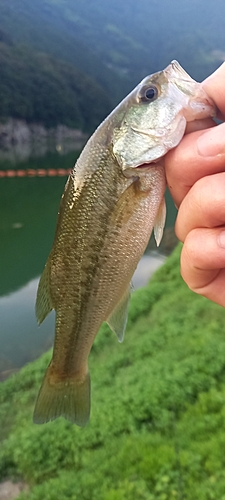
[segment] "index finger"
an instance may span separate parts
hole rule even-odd
[[[175,203],[178,207],[190,189],[200,178],[225,171],[225,123],[203,131],[199,131],[188,134],[184,137],[179,145],[174,149],[168,152],[165,158],[165,166],[168,186]],[[217,155],[217,147],[221,152]],[[203,148],[203,140],[204,142],[204,151]]]
[[[224,121],[225,113],[225,96],[224,92],[225,78],[225,63],[223,63],[214,73],[204,80],[202,84],[205,90],[209,97],[213,100],[221,114],[221,117]]]
[[[167,153],[165,160],[167,182],[173,198],[178,207],[185,196],[194,183],[202,177],[223,171],[225,170],[225,123],[206,130],[197,130],[184,136],[180,144],[175,148]],[[214,101],[221,113],[225,115],[225,95],[223,89],[225,81],[225,63],[219,69],[204,81],[203,85],[208,94]],[[207,128],[211,123],[208,119],[205,123]],[[195,129],[195,122],[193,122],[192,130]],[[201,122],[199,128],[205,125]],[[196,128],[198,129],[198,123]]]

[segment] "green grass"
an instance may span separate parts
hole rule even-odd
[[[132,298],[128,326],[124,342],[121,346],[105,325],[98,335],[90,356],[90,369],[92,381],[92,410],[90,424],[83,430],[62,419],[42,426],[35,426],[32,422],[32,414],[35,398],[46,366],[50,357],[49,353],[22,369],[20,373],[0,385],[0,478],[22,478],[30,484],[30,493],[20,495],[19,500],[68,500],[196,500],[225,500],[225,355],[224,310],[189,291],[179,276],[179,247],[155,275],[148,286],[134,293]]]

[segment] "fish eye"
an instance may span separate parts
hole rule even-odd
[[[146,87],[142,90],[141,100],[144,102],[149,102],[153,101],[157,99],[159,93],[158,88],[154,85],[150,85],[152,86]]]

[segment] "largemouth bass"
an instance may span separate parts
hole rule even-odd
[[[62,416],[81,426],[88,422],[90,411],[90,380],[88,368],[88,356],[97,333],[104,320],[117,335],[119,341],[123,340],[127,320],[130,292],[130,284],[132,276],[149,240],[153,227],[158,246],[162,237],[166,211],[164,197],[166,182],[163,159],[167,151],[177,145],[183,136],[187,121],[203,118],[214,114],[214,107],[201,86],[188,75],[177,62],[173,61],[166,69],[145,78],[115,109],[98,128],[86,144],[66,184],[59,211],[54,243],[39,283],[36,306],[37,319],[40,324],[53,308],[56,312],[56,323],[53,356],[45,376],[38,396],[34,413],[34,422],[43,423]]]

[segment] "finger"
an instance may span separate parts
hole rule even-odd
[[[201,130],[187,134],[182,140],[180,144],[175,148],[167,153],[165,157],[165,166],[168,186],[176,205],[179,206],[181,202],[195,182],[204,176],[210,175],[217,172],[221,172],[225,170],[225,123],[203,131]]]
[[[191,290],[206,297],[211,300],[225,307],[225,229],[218,228],[210,229],[201,228],[199,229],[195,229],[188,234],[183,247],[181,257],[181,275]]]
[[[181,241],[185,240],[189,232],[196,228],[210,228],[219,227],[225,224],[225,172],[219,174],[215,174],[211,176],[203,177],[195,183],[182,202],[179,209],[175,227],[177,236]]]
[[[223,63],[218,69],[203,82],[203,86],[205,90],[208,95],[215,103],[217,107],[220,111],[223,117],[225,117],[225,98],[224,93],[225,71],[225,63]]]

